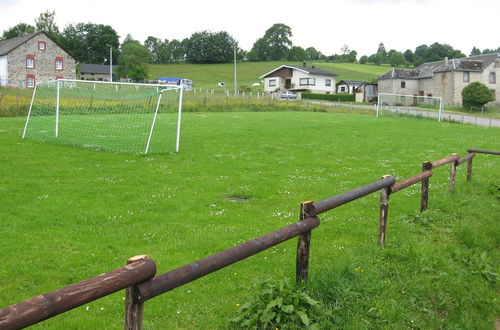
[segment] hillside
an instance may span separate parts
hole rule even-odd
[[[233,89],[234,85],[234,64],[183,64],[176,64],[150,65],[150,79],[154,79],[161,76],[172,77],[181,77],[193,80],[196,88],[218,88],[217,83],[224,81],[228,89]],[[307,66],[314,65],[318,68],[326,70],[338,74],[337,81],[345,79],[371,81],[375,79],[380,75],[391,69],[386,66],[381,66],[341,63],[308,62]],[[259,81],[260,76],[285,63],[286,62],[245,62],[237,64],[237,75],[238,85],[250,85]],[[301,66],[301,62],[287,62],[286,64]]]

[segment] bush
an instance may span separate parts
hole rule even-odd
[[[239,327],[257,329],[298,329],[303,328],[318,329],[322,328],[321,322],[325,322],[326,313],[319,302],[310,298],[303,288],[292,285],[288,279],[275,284],[267,281],[254,286],[256,294],[251,300],[240,307],[239,315],[231,321],[236,323]]]
[[[323,94],[309,93],[303,92],[302,95],[302,99],[314,99],[331,101],[340,102],[354,102],[355,98],[354,94]]]
[[[485,85],[479,82],[473,82],[466,86],[462,91],[462,104],[464,109],[468,110],[472,107],[478,108],[482,108],[485,104],[494,100],[494,95],[492,91]]]

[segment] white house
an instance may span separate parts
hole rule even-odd
[[[354,90],[366,82],[362,81],[350,80],[341,80],[337,85],[337,94],[354,94]]]
[[[309,91],[313,93],[331,94],[335,94],[336,74],[331,72],[315,68],[315,66],[307,67],[304,62],[304,66],[299,67],[290,65],[283,65],[261,76],[260,79],[264,79],[264,92],[271,92],[288,90],[295,91]]]

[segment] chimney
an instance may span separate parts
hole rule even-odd
[[[447,65],[448,67],[449,63],[448,57],[444,57],[444,63],[446,67]]]

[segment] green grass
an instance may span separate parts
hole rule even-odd
[[[222,81],[226,83],[226,87],[230,90],[234,90],[234,64],[185,64],[149,65],[149,75],[150,79],[155,79],[162,76],[173,77],[181,77],[193,80],[196,88],[221,89],[216,84]],[[340,63],[308,62],[308,66],[314,65],[318,68],[323,69],[338,74],[336,78],[337,82],[344,79],[371,81],[375,79],[380,75],[390,70],[390,68],[382,66]],[[237,75],[238,87],[245,85],[249,85],[260,82],[259,77],[276,68],[284,64],[302,66],[303,62],[244,62],[237,64]]]
[[[421,161],[439,159],[455,152],[464,154],[467,147],[500,150],[499,129],[404,118],[320,112],[201,112],[183,114],[181,153],[176,154],[144,156],[98,152],[89,149],[19,140],[24,118],[0,118],[0,248],[3,260],[0,270],[0,308],[18,302],[124,265],[129,257],[145,253],[157,262],[158,272],[162,273],[292,223],[298,219],[299,201],[320,200],[379,179],[381,175],[392,174],[401,179],[419,173]],[[447,193],[447,167],[437,169],[431,179],[430,210],[419,215],[419,185],[391,196],[386,249],[377,249],[378,195],[373,194],[321,216],[322,224],[312,234],[310,271],[312,296],[326,304],[332,313],[329,320],[333,327],[350,329],[367,328],[492,328],[498,309],[498,265],[500,160],[497,156],[478,155],[474,160],[474,178],[471,184],[465,182],[465,167],[459,167],[456,194]],[[230,327],[229,319],[236,315],[237,305],[249,299],[252,283],[270,278],[294,277],[296,240],[292,240],[146,302],[144,320],[145,329],[205,328],[209,329]],[[120,292],[49,320],[35,327],[55,329],[122,328],[124,292]],[[237,204],[226,199],[234,196],[251,198]]]

